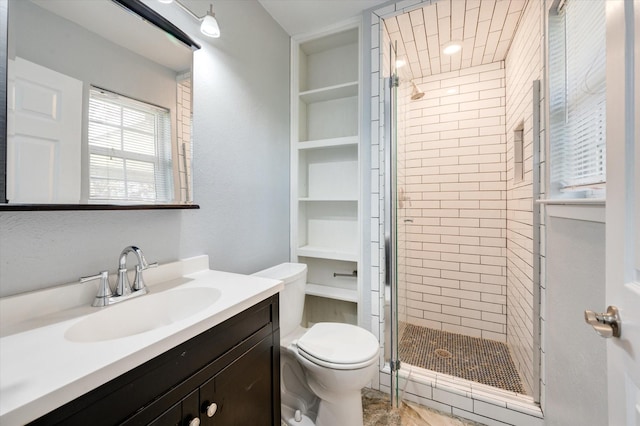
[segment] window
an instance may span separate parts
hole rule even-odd
[[[551,185],[552,197],[565,198],[603,197],[606,179],[606,118],[605,21],[605,0],[562,0],[557,10],[549,15],[549,89]]]
[[[135,100],[91,86],[89,99],[88,130],[89,162],[89,200],[93,202],[109,201],[136,202],[168,202],[172,200],[172,180],[170,115],[169,110]]]

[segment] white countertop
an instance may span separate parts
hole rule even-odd
[[[220,291],[220,296],[213,304],[191,316],[168,325],[127,337],[88,343],[71,342],[63,337],[68,328],[93,313],[109,308],[95,308],[90,306],[98,286],[77,283],[45,290],[0,299],[0,424],[8,426],[22,424],[34,420],[51,411],[218,324],[282,290],[283,282],[270,279],[209,270],[207,256],[199,256],[145,271],[145,278],[151,294],[183,288],[198,287],[211,287]]]

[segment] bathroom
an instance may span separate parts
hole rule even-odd
[[[208,253],[211,269],[247,274],[291,259],[290,238],[290,36],[337,23],[338,17],[313,27],[314,20],[303,21],[296,15],[297,28],[288,34],[259,1],[217,1],[213,4],[224,36],[212,42],[200,39],[201,49],[194,54],[194,97],[193,136],[194,142],[193,197],[201,209],[185,210],[61,211],[0,211],[0,295],[4,297],[76,281],[78,277],[116,266],[119,250],[133,243],[143,248],[147,259],[163,263]],[[586,214],[562,211],[555,215],[542,216],[546,283],[540,298],[544,315],[540,328],[544,355],[541,359],[541,401],[545,424],[606,424],[608,402],[600,393],[583,391],[607,387],[605,343],[582,320],[583,309],[605,309],[605,223]],[[360,278],[364,313],[362,323],[382,340],[383,320],[376,310],[384,298],[380,293],[380,256],[363,256]],[[373,49],[380,47],[372,37],[380,30],[373,18],[418,7],[418,1],[363,5],[370,10],[362,15],[363,43]],[[373,213],[362,222],[363,253],[380,252],[384,242],[371,236],[383,224],[374,222],[381,209],[373,205],[372,196],[363,196],[363,211]],[[422,403],[454,412],[455,402],[440,405],[431,387],[414,383],[404,389]],[[367,148],[362,150],[363,163],[372,167],[362,170],[363,194],[373,194],[380,181],[372,182],[371,171],[378,154]],[[371,387],[389,392],[389,373],[381,365],[381,370]],[[380,87],[367,72],[363,72],[364,97]],[[373,72],[379,52],[362,56],[362,68]],[[364,124],[361,140],[375,144],[377,129]],[[177,10],[171,20],[185,30],[195,25]],[[201,16],[208,7],[208,1],[183,1]],[[542,17],[543,3],[531,0],[526,4]],[[374,113],[363,110],[363,122]],[[518,424],[507,419],[493,424]]]

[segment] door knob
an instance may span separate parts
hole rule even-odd
[[[620,337],[621,333],[621,323],[618,308],[614,306],[609,306],[606,313],[596,313],[589,310],[585,310],[584,315],[586,322],[591,325],[600,336],[605,338],[616,337]]]

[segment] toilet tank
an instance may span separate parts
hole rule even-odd
[[[280,280],[284,282],[284,288],[280,293],[279,302],[280,322],[280,333],[281,339],[285,336],[292,332],[301,324],[305,298],[305,290],[307,271],[307,265],[299,263],[283,263],[255,273],[252,275],[268,278]]]

